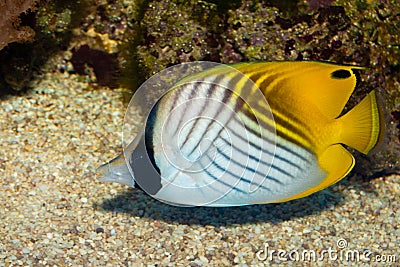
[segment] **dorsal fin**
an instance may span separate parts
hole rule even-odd
[[[353,69],[358,68],[359,67],[347,66],[343,66],[324,63],[313,62],[309,62],[309,64],[305,64],[301,66],[295,82],[298,86],[297,88],[300,90],[303,97],[320,109],[321,112],[329,118],[337,118],[342,111],[353,91],[356,85],[357,79]],[[317,68],[313,67],[317,64],[317,65],[321,66]],[[312,66],[312,70],[307,69]]]
[[[249,64],[240,64],[233,66],[251,77],[255,73],[259,73],[265,71],[264,78],[273,77],[282,81],[275,88],[280,92],[270,92],[282,94],[282,97],[286,96],[303,102],[311,104],[318,108],[321,112],[329,118],[336,118],[339,116],[353,91],[356,85],[357,79],[353,69],[362,69],[362,67],[341,65],[320,62],[308,61],[301,61],[297,62],[273,62]],[[264,90],[264,88],[259,89]]]

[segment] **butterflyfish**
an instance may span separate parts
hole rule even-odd
[[[243,63],[228,65],[219,64],[180,78],[171,85],[152,105],[144,121],[143,129],[125,149],[123,154],[98,168],[101,181],[118,182],[142,189],[154,198],[172,205],[185,206],[206,206],[221,207],[284,202],[304,197],[333,185],[348,175],[355,165],[355,159],[346,146],[365,154],[369,153],[380,142],[384,131],[381,108],[375,91],[369,92],[358,104],[345,113],[344,108],[355,88],[360,67],[321,62],[284,62]]]

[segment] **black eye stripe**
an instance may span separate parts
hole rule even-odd
[[[345,79],[351,77],[351,73],[350,71],[341,69],[342,70],[337,70],[331,73],[331,78],[336,79]]]

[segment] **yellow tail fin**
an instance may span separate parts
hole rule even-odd
[[[342,127],[341,142],[365,154],[366,154],[378,144],[382,137],[384,129],[382,110],[379,106],[376,98],[375,91],[372,91],[358,104],[346,114],[339,119],[342,123]]]

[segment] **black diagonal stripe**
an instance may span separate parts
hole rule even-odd
[[[285,110],[280,110],[284,108],[284,107],[278,105],[274,105],[274,110],[276,110],[280,112],[282,114],[276,114],[278,113],[274,112],[273,111],[274,117],[279,117],[283,120],[281,121],[288,121],[286,120],[285,120],[284,116],[288,116],[286,117],[291,119],[295,124],[300,125],[305,128],[308,132],[311,132],[311,127],[298,118],[295,113],[291,112],[289,109],[291,107],[286,107],[287,109]],[[293,125],[293,129],[297,127]]]
[[[280,114],[274,113],[272,110],[274,122],[279,125],[291,132],[299,136],[310,144],[314,144],[314,142],[310,136],[311,131],[309,127],[303,123],[293,115],[289,117],[294,122],[298,124],[303,128],[299,130],[298,126],[288,121]],[[249,120],[254,122],[258,125],[272,132],[274,128],[263,120],[260,118],[259,121],[254,113],[247,104],[240,112],[245,115]],[[284,133],[283,131],[276,129],[276,133],[280,136],[289,141],[299,146],[304,146],[304,144]],[[263,107],[258,104],[259,103],[254,103],[251,108],[258,109],[260,113],[262,113]],[[257,132],[253,130],[250,130],[260,138],[260,133]],[[270,110],[266,110],[263,114],[267,114],[271,112]]]
[[[288,152],[296,156],[304,161],[309,162],[308,159],[307,159],[298,153],[286,147],[281,144],[276,144],[277,146],[283,150]],[[286,135],[282,132],[277,132],[278,136],[279,136],[290,142],[302,147],[304,147],[298,141]],[[255,135],[260,137],[260,133],[256,131],[250,127],[245,123],[244,124],[245,128],[250,132]],[[241,100],[236,101],[240,103],[235,106],[236,110],[240,109],[245,103],[242,99],[241,97],[236,98]],[[269,125],[265,123],[262,123],[263,128],[267,128],[268,131],[273,132],[274,132],[274,128]],[[300,167],[292,162],[282,158],[279,158],[282,160],[300,169],[302,169]],[[227,122],[227,125],[233,117],[237,121],[235,122],[243,123],[242,121],[238,121],[237,115],[236,117],[233,113]],[[259,122],[258,121],[253,114],[250,118],[251,120]],[[250,142],[251,145],[256,148],[261,149],[259,146],[254,144],[255,143]],[[224,103],[226,102],[225,98],[230,98],[228,97],[232,94],[226,94],[224,98]],[[216,136],[216,138],[220,135],[223,130],[223,127]],[[266,142],[273,143],[273,141],[271,140],[267,140],[263,138]],[[197,145],[196,145],[192,151],[193,152],[196,147],[197,147],[201,140],[200,139]],[[245,90],[245,92],[249,93],[252,91],[248,90]],[[244,140],[242,136],[237,136],[240,138]],[[226,90],[226,91],[231,92],[230,90]],[[263,152],[267,153],[264,149]],[[278,123],[280,122],[279,120]]]
[[[299,129],[294,125],[286,120],[281,115],[277,114],[272,111],[274,117],[275,123],[281,126],[291,132],[296,134],[305,140],[310,144],[314,143],[311,137],[307,134],[311,133],[311,129],[301,121],[297,117],[292,114],[289,114],[291,120],[301,126],[304,129]],[[267,89],[274,80],[280,79],[277,84],[275,84],[273,88],[277,88],[279,91],[279,85],[284,82],[288,78],[283,71],[269,76],[260,83],[259,88],[265,93]],[[281,137],[288,141],[306,149],[306,150],[310,150],[304,147],[304,145],[294,138],[289,136],[280,130],[276,130],[276,134]],[[241,112],[244,114],[251,120],[259,124],[264,128],[266,128],[271,131],[268,124],[267,128],[263,120],[254,120],[254,114],[247,112]],[[260,71],[253,74],[247,76],[257,84],[257,80],[264,76],[267,71]],[[262,107],[256,102],[252,108],[259,109],[261,112]],[[254,129],[249,131],[254,133]],[[282,78],[283,74],[285,77]],[[306,133],[303,132],[306,131]]]
[[[210,121],[204,131],[199,135],[200,137],[197,142],[192,148],[192,149],[189,153],[190,156],[197,148],[199,146],[202,139],[201,137],[208,131],[215,122],[215,120],[210,120]],[[224,94],[223,99],[220,101],[225,104],[229,102],[229,100],[232,96],[233,92],[229,85],[227,86],[229,87],[224,89]],[[231,84],[235,85],[243,76],[239,73],[233,77],[229,82]],[[221,104],[218,109],[214,117],[217,117],[221,112],[224,107],[225,106]],[[187,141],[188,137],[188,135],[187,134],[185,141]],[[196,118],[196,121],[200,119],[202,118]],[[193,127],[192,126],[191,131],[195,128]],[[222,75],[221,75],[219,76],[224,76]]]
[[[172,104],[169,109],[168,114],[172,112],[172,111],[176,106],[176,104],[180,98],[181,98],[183,93],[188,86],[188,84],[182,84],[178,86],[180,87],[174,88],[173,89],[173,90],[177,90],[179,92],[175,92],[174,98]],[[196,91],[194,87],[193,87],[190,93],[190,96],[194,96],[193,95]],[[172,94],[172,91],[168,91],[165,95],[162,96],[162,98],[168,97],[168,94]]]
[[[256,125],[260,126],[259,120],[257,118],[254,112],[253,111],[243,99],[244,98],[238,97],[238,99],[235,106],[235,112],[237,115],[239,111],[241,113],[246,116],[245,117],[251,121],[253,121]],[[253,134],[260,138],[261,138],[261,132],[259,132],[253,129],[249,129]],[[269,129],[267,130],[271,131],[273,129],[265,125],[263,125],[267,128],[268,127]],[[243,121],[242,124],[246,125],[245,121],[244,123]]]
[[[189,84],[184,84],[180,87],[173,90],[177,90],[181,91],[178,93],[177,92],[168,114],[170,114],[175,107],[176,109],[176,104],[178,99],[182,96],[183,92],[187,90],[191,84],[192,86],[192,88],[190,92],[189,97],[184,99],[185,100],[192,99],[194,98],[196,93],[198,92],[200,84],[198,83],[192,84],[194,83],[187,83]],[[181,126],[184,117],[185,116],[181,115],[179,121],[175,130],[174,134],[175,136],[180,128],[180,124]]]
[[[244,113],[246,112],[240,112],[243,114],[251,121],[255,123],[260,127],[269,131],[270,132],[275,132],[279,136],[290,142],[307,149],[300,141],[286,134],[284,131],[274,127],[261,119],[259,120],[250,112]],[[310,144],[314,144],[310,137],[305,134],[300,130],[290,123],[279,116],[277,116],[274,113],[274,121],[275,125],[279,125],[291,132],[299,136],[305,140]],[[261,133],[250,127],[245,123],[242,122],[245,126],[248,131],[261,138]]]
[[[261,164],[272,168],[283,174],[292,178],[296,178],[295,176],[279,167],[273,164],[265,162],[260,158],[258,158],[251,154],[246,152],[238,147],[233,145],[234,148],[241,154],[245,156],[247,156],[252,160],[256,161],[257,163],[261,163]],[[295,167],[301,171],[303,170],[297,165],[281,157],[275,153],[269,152],[269,151],[265,154],[267,154],[278,159],[287,163],[290,165]],[[221,137],[220,139],[224,141],[226,144],[230,145],[230,144],[226,139]]]
[[[264,108],[259,105],[258,101],[253,102],[251,108],[242,98],[238,98],[235,108],[235,112],[239,111],[246,116],[249,120],[254,122],[259,125],[271,132],[273,131],[273,126],[267,123],[262,120],[258,120],[253,110],[253,109],[257,109],[261,114],[267,114],[271,112],[270,110],[266,110],[266,112],[262,112]],[[299,120],[298,120],[296,116],[290,116],[290,119],[294,122],[305,128],[300,130],[294,125],[290,123],[279,115],[272,112],[274,117],[275,122],[285,128],[289,131],[298,135],[305,140],[310,144],[313,144],[313,140],[305,133],[301,130],[307,130],[308,133],[310,133],[310,128]],[[285,134],[280,130],[277,134],[290,142],[297,144],[295,145],[304,146],[299,141]],[[248,76],[251,80],[255,83],[260,77],[265,75],[264,70]],[[284,74],[278,73],[268,77],[264,82],[268,79],[268,84]],[[250,131],[257,136],[261,138],[261,134],[251,129]],[[255,92],[251,93],[254,97]],[[278,84],[281,82],[279,80]]]
[[[270,75],[268,76],[273,78],[270,80],[272,80],[282,75],[282,72],[273,74],[274,73],[268,73],[272,71],[270,70],[258,70],[252,73],[246,73],[246,71],[243,71],[243,73],[247,76],[256,84],[257,84],[257,81],[263,76],[265,76]]]
[[[311,128],[310,126],[306,124],[300,119],[299,119],[297,115],[290,111],[290,107],[272,103],[270,103],[272,110],[276,109],[280,114],[276,112],[272,111],[274,115],[275,120],[280,122],[279,124],[291,131],[298,134],[300,136],[311,144],[313,143],[313,139],[310,139]],[[281,83],[282,84],[286,82],[284,79],[280,81],[275,85],[279,91],[279,87]],[[298,129],[295,124],[300,125],[303,129],[303,131],[302,131]],[[284,116],[288,118],[294,122],[292,123],[288,122],[288,121]],[[302,132],[307,131],[304,133]]]
[[[232,131],[230,132],[243,141],[247,142],[253,147],[257,149],[262,151],[264,153],[274,156],[290,165],[295,167],[300,170],[303,171],[303,170],[300,166],[293,162],[279,156],[275,154],[274,153],[261,148],[260,146],[251,141],[247,139],[243,136],[238,134],[237,131]],[[265,135],[263,135],[263,140],[271,144],[275,144],[276,145],[281,149],[299,158],[304,161],[309,163],[308,159],[296,152],[286,147],[281,144],[276,143],[275,140],[273,140],[267,139]],[[233,113],[230,118],[228,120],[226,124],[230,124],[229,123],[233,118],[238,124],[243,124],[246,130],[251,133],[257,136],[261,135],[253,129],[249,127],[246,123],[244,123],[236,117]],[[221,128],[215,138],[212,142],[213,142],[219,137],[224,140],[221,136],[221,134],[224,129],[225,128]],[[275,168],[276,168],[282,172],[286,172],[285,171],[275,166]],[[273,133],[275,133],[271,127],[270,129],[266,129]],[[228,143],[226,140],[225,141]]]
[[[259,87],[260,87],[263,92],[266,92],[267,88],[271,85],[274,80],[279,79],[277,83],[269,90],[273,91],[276,90],[280,90],[282,84],[287,83],[287,79],[291,78],[294,74],[277,73],[279,74],[272,75],[267,78],[263,80]],[[281,119],[279,124],[286,128],[292,132],[296,133],[311,144],[313,143],[313,140],[308,137],[307,135],[302,133],[302,131],[296,129],[296,126],[288,122],[283,118],[279,118],[280,115],[273,112],[274,117],[276,120]],[[294,114],[290,113],[289,109],[279,112],[283,114],[288,114],[288,118],[289,118],[295,123],[302,126],[306,130],[310,133],[312,129],[302,121]],[[269,105],[274,108],[280,110],[276,108],[282,107],[282,105],[274,105],[271,98]],[[259,108],[258,103],[257,102],[255,108]]]
[[[206,82],[202,81],[198,82],[201,87],[201,84],[207,84],[209,87],[207,91],[206,96],[208,98],[212,96],[217,90],[216,91],[217,84],[219,87],[219,82],[225,77],[222,75],[218,75],[214,80],[210,82]],[[181,146],[183,148],[189,139],[201,118],[196,118],[194,122],[194,123],[190,129],[188,134],[186,136],[184,141]],[[210,102],[206,100],[200,111],[197,115],[198,116],[201,114],[203,114],[205,110],[208,106]],[[208,128],[204,131],[207,132]],[[230,90],[226,90],[224,91],[228,91]],[[194,150],[192,150],[191,154]]]
[[[183,148],[186,144],[190,137],[193,133],[195,128],[197,128],[198,122],[203,118],[199,117],[208,105],[209,101],[207,100],[203,101],[205,102],[203,106],[201,108],[200,112],[197,114],[195,115],[197,116],[193,124],[189,130],[189,131],[185,137],[184,141],[183,142],[180,147]],[[210,92],[215,91],[216,85],[214,84],[210,84],[209,87],[208,92]],[[184,114],[182,114],[181,117],[182,119],[184,116]],[[188,110],[185,110],[185,114],[187,111]]]
[[[261,91],[265,93],[269,87],[276,79],[280,78],[283,74],[284,73],[278,73],[271,75],[264,79],[261,83],[257,83],[256,79],[254,82],[259,86],[259,87]]]
[[[208,159],[210,159],[213,165],[219,169],[220,170],[236,178],[245,182],[246,183],[251,185],[253,183],[250,180],[236,174],[232,172],[227,170],[223,167],[214,161],[213,160],[209,155],[206,155]],[[260,188],[270,191],[271,191],[270,189],[262,185],[260,185]],[[233,187],[236,188],[236,187],[237,186]],[[230,185],[233,186],[235,185]],[[246,194],[248,194],[247,192]]]
[[[231,189],[233,189],[241,193],[246,194],[247,194],[246,192],[238,188],[234,187],[232,187],[232,185],[220,180],[220,179],[207,170],[207,168],[205,166],[201,165],[202,166],[205,173],[214,180],[230,188]]]
[[[309,160],[303,156],[296,152],[278,143],[273,140],[267,139],[265,135],[263,135],[263,140],[269,143],[274,144],[283,150],[284,150],[294,155],[304,161],[309,163]],[[265,150],[263,148],[262,150],[260,146],[251,141],[246,139],[242,136],[237,133],[236,131],[232,131],[233,134],[239,138],[250,144],[254,147],[258,149],[264,151],[262,152],[269,153]],[[245,125],[246,129],[250,131],[255,131],[250,128],[249,129],[245,123]],[[236,122],[241,123],[241,121],[240,121],[235,117]]]
[[[217,151],[226,159],[231,162],[237,165],[242,168],[246,169],[252,172],[261,176],[264,176],[266,180],[267,179],[273,181],[282,185],[284,184],[276,178],[271,177],[251,167],[245,165],[239,162],[225,154],[222,150],[217,147]]]
[[[233,146],[237,151],[246,156],[249,156],[249,158],[259,162],[265,165],[270,166],[275,169],[291,177],[295,178],[293,175],[282,169],[274,165],[271,165],[271,164],[264,161],[263,162],[261,158],[256,158],[255,156],[251,155],[239,148],[235,146]],[[271,156],[275,157],[280,160],[296,168],[301,171],[303,171],[305,170],[295,163],[290,161],[287,159],[280,156],[275,153],[269,151],[263,150],[263,153],[265,153]],[[222,138],[221,138],[226,144],[230,145],[230,144],[226,139]],[[251,144],[253,143],[249,142],[250,145],[253,145]]]
[[[273,125],[274,119],[273,114],[271,118],[269,118],[272,123],[268,123],[262,119],[260,119],[256,116],[254,111],[254,107],[250,107],[246,104],[242,107],[245,107],[239,112],[242,114],[248,119],[254,123],[258,126],[254,129],[246,124],[246,122],[242,122],[242,119],[239,120],[248,127],[245,128],[247,129],[255,135],[261,138],[261,130],[260,132],[256,130],[256,129],[261,127],[262,128],[270,132],[274,133],[275,131],[275,126]],[[263,114],[268,117],[268,114],[270,114],[270,110],[264,110],[266,112],[263,112],[263,109],[261,109],[257,111],[261,114]]]
[[[287,130],[299,136],[311,145],[315,144],[314,143],[310,136],[310,128],[306,125],[302,123],[299,123],[300,126],[305,128],[298,129],[298,126],[286,120],[280,115],[273,113],[273,120],[275,124],[281,126]],[[255,118],[247,113],[242,112],[247,118],[263,128],[271,132],[275,131],[277,135],[283,138],[288,141],[304,148],[308,150],[310,148],[304,146],[300,141],[288,135],[282,130],[275,128],[271,125],[265,122],[264,120]],[[259,137],[262,135],[250,127],[246,127],[248,130]]]
[[[305,147],[303,143],[302,143],[298,140],[295,138],[290,136],[286,133],[281,130],[278,130],[277,128],[276,133],[277,135],[282,138],[291,143],[301,147],[310,152],[311,152],[309,147]],[[310,142],[308,138],[306,139],[305,140],[310,144],[312,144],[311,141]],[[278,122],[274,121],[278,124],[280,123]],[[302,135],[298,135],[301,136],[302,138]],[[296,134],[298,134],[297,131]]]

